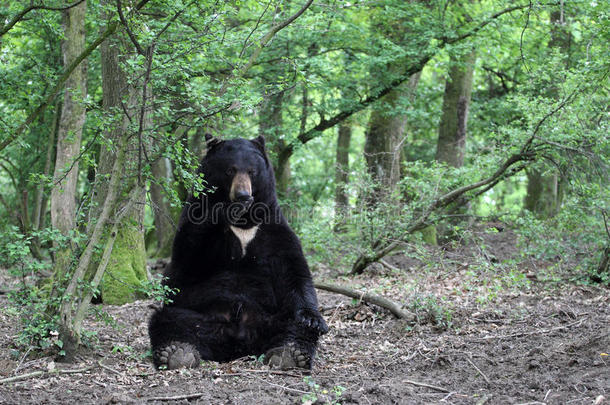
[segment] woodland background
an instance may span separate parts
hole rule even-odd
[[[210,192],[195,170],[205,151],[205,132],[221,138],[265,136],[275,170],[282,209],[302,241],[316,278],[344,286],[354,297],[362,297],[356,278],[385,269],[391,277],[405,273],[404,260],[417,260],[434,269],[433,253],[473,245],[475,228],[491,234],[509,231],[516,251],[502,260],[487,252],[495,246],[475,243],[483,260],[461,279],[476,284],[482,275],[501,274],[503,281],[477,289],[478,304],[494,305],[494,297],[504,291],[528,291],[532,277],[555,289],[592,285],[607,297],[610,247],[609,134],[610,4],[605,1],[472,1],[332,0],[206,1],[121,0],[49,1],[0,1],[0,270],[11,282],[1,290],[20,325],[11,344],[17,352],[56,352],[70,360],[95,334],[82,325],[92,313],[105,318],[104,311],[90,304],[92,297],[106,304],[124,304],[140,298],[168,299],[152,262],[169,256],[177,216],[188,193]],[[404,296],[389,306],[430,309],[440,323],[448,323],[441,293],[424,296],[395,278],[386,289],[373,285],[369,292],[392,297],[392,288],[404,288]]]

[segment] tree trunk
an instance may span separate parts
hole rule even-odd
[[[349,205],[347,190],[349,170],[349,151],[352,133],[352,129],[350,120],[346,120],[339,125],[336,152],[335,179],[335,213],[336,217],[341,218],[347,214]]]
[[[548,218],[558,214],[561,205],[562,195],[561,179],[555,168],[554,172],[544,173],[537,169],[533,168],[527,171],[528,182],[527,193],[524,203],[525,208],[536,215],[541,218]],[[565,55],[569,54],[570,36],[567,30],[562,11],[557,10],[550,13],[551,33],[551,39],[548,45],[550,49],[557,48]],[[557,97],[557,87],[550,91],[550,96]],[[566,67],[569,67],[569,60],[566,56]]]
[[[271,150],[277,155],[285,146],[285,142],[282,138],[282,129],[283,121],[282,110],[284,93],[281,92],[267,97],[263,102],[259,115],[259,134],[264,136],[271,146]],[[289,160],[283,161],[276,159],[274,167],[276,182],[276,189],[280,197],[285,197],[288,190],[290,179],[290,164]]]
[[[454,61],[446,81],[445,91],[443,99],[442,114],[440,122],[436,156],[437,161],[444,162],[453,167],[459,167],[463,166],[469,107],[472,87],[474,66],[477,53],[473,50]]]
[[[368,172],[372,179],[376,184],[374,195],[370,197],[370,202],[377,201],[382,195],[387,195],[391,193],[400,179],[400,153],[406,121],[403,113],[397,112],[399,99],[406,89],[407,85],[403,84],[383,97],[381,101],[383,108],[378,107],[372,111],[365,137],[364,153]]]
[[[154,218],[155,234],[157,244],[154,255],[156,257],[168,257],[171,253],[171,248],[175,230],[172,212],[167,198],[164,193],[163,187],[170,187],[171,181],[171,164],[167,158],[161,157],[152,164],[152,175],[156,181],[151,181],[150,190],[150,196]]]
[[[54,176],[55,185],[51,190],[51,221],[53,228],[65,235],[75,227],[76,201],[76,189],[78,178],[78,160],[86,111],[83,102],[86,96],[86,61],[82,61],[72,72],[66,81],[57,136],[57,143]],[[84,50],[86,46],[85,37],[85,25],[86,1],[63,12],[64,39],[62,43],[63,67],[67,68]],[[55,254],[54,273],[57,280],[70,269],[72,257],[71,248],[66,246],[59,249]]]
[[[467,125],[473,80],[474,65],[476,60],[476,52],[473,50],[468,53],[462,55],[458,58],[452,58],[449,72],[446,80],[441,119],[439,125],[436,160],[457,168],[463,166],[467,132]],[[446,237],[451,235],[448,228],[440,224],[439,229],[434,226],[425,227],[422,231],[423,238],[427,243],[436,245],[438,233]],[[470,208],[468,203],[451,212],[454,214],[466,215]],[[459,218],[450,222],[455,224],[459,222]]]
[[[118,225],[116,238],[100,288],[102,300],[106,303],[120,305],[138,298],[137,289],[141,280],[147,279],[146,266],[146,256],[144,238],[144,226],[145,190],[143,189],[135,198],[136,202]],[[118,145],[118,140],[131,134],[127,134],[129,119],[124,113],[117,117],[117,111],[123,111],[123,106],[136,123],[141,112],[139,102],[138,89],[128,83],[126,75],[120,66],[122,55],[128,54],[128,41],[117,39],[109,39],[101,45],[103,107],[108,115],[116,114],[113,125],[107,129],[106,137],[114,140]],[[121,195],[132,188],[138,180],[139,158],[139,151],[142,146],[138,141],[138,136],[130,136],[121,183]],[[98,177],[104,180],[110,173],[117,157],[117,150],[102,148],[100,155]],[[96,183],[95,201],[99,203],[105,199],[108,192],[108,185],[103,180]],[[98,265],[100,257],[93,261],[88,274],[89,279]],[[95,219],[100,210],[92,209],[91,213]],[[111,230],[108,224],[106,234]],[[125,94],[129,94],[125,102]]]
[[[55,140],[56,140],[61,114],[62,106],[61,102],[57,102],[56,105],[52,123],[49,132],[45,162],[43,173],[44,177],[50,174],[53,165],[54,152],[56,144]],[[47,198],[45,198],[44,185],[39,185],[36,191],[34,211],[32,215],[32,230],[38,230],[44,227],[44,221],[43,219],[45,215]]]
[[[541,218],[548,218],[553,216],[558,210],[558,197],[559,183],[557,174],[544,174],[540,171],[535,169],[531,169],[527,171],[528,184],[527,182],[527,193],[524,201],[524,205],[527,210],[535,214]]]

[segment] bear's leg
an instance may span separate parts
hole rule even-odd
[[[293,322],[288,325],[284,332],[276,336],[270,343],[269,348],[265,353],[265,362],[271,366],[283,369],[298,368],[311,369],[319,337],[319,332],[313,329],[305,328],[300,324]]]
[[[152,315],[149,325],[149,333],[153,355],[153,361],[156,368],[164,367],[168,369],[174,369],[184,367],[197,367],[201,359],[218,361],[223,360],[226,354],[222,352],[222,337],[218,332],[219,327],[217,322],[210,321],[210,316],[187,309],[174,307],[164,307]]]

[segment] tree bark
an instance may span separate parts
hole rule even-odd
[[[335,214],[339,219],[347,214],[349,205],[347,190],[347,186],[349,178],[349,150],[351,141],[352,131],[351,122],[347,120],[341,123],[338,130],[336,152],[335,179]]]
[[[462,167],[464,162],[464,154],[467,130],[467,124],[472,87],[474,66],[477,54],[473,50],[454,60],[447,77],[444,94],[441,119],[439,125],[436,160],[440,162],[444,162],[453,167]]]
[[[75,227],[76,203],[76,190],[78,178],[78,158],[80,150],[82,134],[86,112],[83,102],[86,96],[86,60],[79,63],[66,80],[60,120],[58,125],[56,153],[54,175],[54,186],[51,190],[51,197],[50,202],[52,227],[65,235]],[[65,70],[82,54],[86,47],[85,36],[85,25],[86,1],[63,12],[63,20],[64,38],[62,45],[63,66]],[[55,253],[54,272],[56,280],[68,271],[71,264],[72,255],[70,246],[64,246]]]
[[[282,138],[283,117],[282,112],[284,93],[280,92],[269,96],[264,100],[259,113],[259,134],[264,136],[269,143],[274,154],[278,154],[285,146],[285,142]],[[276,180],[276,189],[280,197],[285,197],[288,190],[290,179],[290,164],[289,160],[283,161],[279,159],[275,159],[275,166],[274,168]]]
[[[82,61],[73,71],[66,82],[60,120],[58,129],[57,148],[54,174],[54,178],[57,183],[51,192],[51,220],[53,227],[65,234],[74,227],[75,220],[76,188],[78,177],[78,163],[77,158],[80,151],[81,140],[85,117],[85,108],[83,101],[86,96],[86,62]],[[63,12],[64,38],[62,43],[63,63],[64,67],[69,66],[85,48],[85,23],[86,1],[76,6]]]
[[[169,187],[172,175],[171,170],[171,164],[167,158],[161,157],[152,163],[152,175],[156,181],[151,181],[150,190],[150,197],[152,204],[152,208],[154,219],[155,233],[157,245],[155,251],[154,256],[159,257],[169,257],[175,232],[173,218],[170,205],[162,187]]]
[[[473,81],[474,66],[476,59],[476,53],[474,49],[469,52],[458,57],[451,57],[451,64],[446,81],[442,109],[442,113],[439,125],[436,160],[452,167],[458,168],[463,166],[467,132],[467,126]],[[422,235],[427,243],[437,245],[437,227],[430,226],[422,230]],[[462,206],[456,207],[453,213],[466,214],[471,209],[468,202]],[[448,236],[448,228],[441,225],[439,231],[443,236]],[[454,224],[460,221],[449,220]]]
[[[109,139],[113,139],[115,143],[127,136],[130,140],[127,149],[121,184],[119,192],[122,194],[133,188],[138,180],[140,164],[140,151],[143,146],[136,135],[127,133],[130,120],[127,114],[132,117],[132,122],[138,122],[141,114],[148,113],[138,103],[143,101],[138,96],[138,90],[132,84],[128,84],[126,75],[121,66],[123,55],[129,54],[130,45],[122,35],[102,43],[101,51],[103,108],[106,113],[115,118],[111,127],[107,128],[105,136]],[[146,266],[146,256],[144,238],[144,225],[145,191],[143,187],[135,197],[136,202],[118,225],[116,236],[105,273],[100,285],[101,298],[105,303],[118,305],[132,301],[140,296],[136,292],[141,280],[147,279]],[[117,158],[117,150],[103,148],[100,152],[98,178],[103,179],[111,172]],[[108,192],[108,185],[102,180],[96,182],[96,190],[94,200],[98,202],[104,201]],[[98,266],[100,258],[96,257],[89,268],[88,279],[90,279]],[[99,210],[91,209],[92,219],[96,218]],[[144,125],[148,123],[147,117],[142,117]],[[110,233],[108,225],[105,233]],[[129,95],[125,102],[125,94]],[[122,111],[119,116],[116,111]]]
[[[549,173],[544,173],[535,167],[527,171],[528,182],[527,189],[527,193],[524,202],[524,207],[529,211],[541,218],[548,218],[556,215],[559,211],[561,205],[562,195],[561,179],[556,169]],[[550,16],[551,30],[551,39],[548,45],[550,49],[558,48],[562,54],[568,55],[570,43],[570,35],[566,28],[566,24],[561,11],[557,10],[551,12]],[[556,87],[552,89],[549,95],[556,97],[558,92]],[[566,57],[566,67],[569,67],[569,58]]]
[[[402,84],[387,94],[381,101],[383,109],[379,107],[371,112],[365,140],[364,153],[368,172],[373,180],[377,185],[375,195],[371,202],[376,200],[383,194],[390,194],[400,179],[400,153],[406,121],[404,114],[399,111],[399,99],[405,93],[406,85]]]
[[[57,133],[61,116],[62,107],[59,101],[56,105],[52,123],[49,132],[45,162],[43,170],[43,175],[47,177],[50,173],[53,166],[54,155],[53,153],[55,149]],[[45,198],[44,187],[43,185],[39,185],[36,191],[34,211],[32,215],[32,230],[38,230],[44,227],[44,223],[43,219],[45,214],[47,198]]]

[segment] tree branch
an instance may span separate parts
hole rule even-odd
[[[76,6],[86,0],[78,0],[73,3],[63,7],[54,7],[42,5],[31,5],[25,8],[14,16],[10,21],[0,28],[0,37],[6,33],[28,13],[33,10],[37,10],[62,11],[67,10]]]
[[[467,185],[451,191],[437,198],[430,204],[419,218],[411,222],[403,232],[393,241],[384,246],[381,240],[375,242],[373,254],[369,255],[361,254],[355,262],[352,268],[352,274],[361,274],[368,265],[381,259],[394,250],[402,241],[406,236],[418,230],[422,229],[428,225],[427,221],[430,215],[437,210],[445,207],[452,203],[470,191],[483,188],[466,200],[470,200],[491,188],[500,181],[513,175],[521,171],[526,167],[526,163],[513,168],[516,163],[523,162],[529,162],[536,159],[536,151],[533,143],[544,122],[563,108],[581,91],[580,86],[562,100],[559,104],[544,115],[535,125],[531,135],[523,144],[519,152],[508,157],[496,171],[491,176],[472,184]]]
[[[316,288],[340,294],[369,303],[379,306],[388,310],[397,317],[409,321],[416,321],[416,315],[406,310],[402,309],[399,304],[384,297],[367,292],[363,292],[345,287],[321,282],[313,282]]]
[[[322,118],[317,125],[310,129],[299,134],[295,140],[287,144],[280,152],[278,157],[279,165],[288,160],[298,145],[306,143],[313,139],[323,131],[332,127],[353,115],[353,114],[363,110],[384,96],[395,88],[399,86],[413,74],[421,70],[430,59],[436,55],[433,51],[423,56],[417,61],[407,68],[403,74],[392,81],[377,93],[370,95],[356,105],[351,107],[347,110],[342,111],[329,119]],[[446,45],[455,43],[474,35],[486,26],[503,15],[511,12],[529,7],[529,3],[527,4],[510,7],[493,14],[489,18],[462,35],[452,38],[445,36],[438,38],[441,42],[438,48],[440,51]]]
[[[486,26],[503,15],[514,11],[524,9],[530,7],[531,3],[509,7],[493,14],[487,19],[481,22],[476,26],[468,31],[456,37],[443,36],[439,38],[443,43],[448,44],[452,44],[460,41],[474,35]]]
[[[22,133],[40,114],[44,112],[47,107],[53,100],[59,92],[71,74],[78,66],[86,58],[103,42],[111,35],[115,32],[119,22],[115,22],[110,23],[104,32],[80,54],[66,69],[55,85],[41,104],[32,112],[28,116],[24,122],[11,134],[4,138],[0,144],[0,152],[4,149],[12,142],[19,137]]]
[[[78,66],[86,58],[102,43],[115,32],[119,24],[119,21],[111,21],[108,25],[105,31],[78,56],[66,69],[55,85],[44,100],[35,110],[31,112],[23,123],[12,133],[6,136],[0,143],[0,151],[4,150],[7,146],[20,136],[29,125],[44,111],[57,95],[71,74]],[[139,10],[151,0],[141,0],[132,11]],[[72,7],[76,5],[75,3]]]

